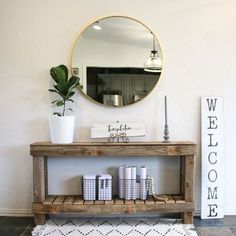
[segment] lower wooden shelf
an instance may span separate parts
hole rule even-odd
[[[65,213],[88,214],[121,214],[144,213],[167,212],[190,212],[194,211],[195,207],[195,202],[187,202],[180,196],[169,195],[166,202],[161,201],[157,201],[151,197],[146,200],[123,200],[116,198],[110,201],[97,201],[99,200],[91,201],[84,201],[82,196],[61,196],[50,195],[41,203],[33,203],[32,208],[33,213],[38,214],[54,214]]]
[[[191,142],[175,142],[165,143],[161,142],[117,143],[86,143],[56,144],[39,142],[30,145],[30,152],[33,157],[33,190],[34,202],[32,208],[34,215],[35,224],[44,224],[48,213],[49,214],[71,213],[80,214],[105,214],[154,213],[180,212],[184,224],[193,224],[193,213],[195,208],[194,197],[194,162],[197,149],[195,144]],[[137,201],[124,201],[119,199],[115,199],[111,201],[83,201],[80,196],[47,196],[48,188],[48,167],[47,163],[49,158],[59,157],[63,158],[72,157],[76,158],[87,157],[93,157],[100,158],[107,157],[111,158],[122,157],[152,157],[158,158],[159,156],[164,157],[176,157],[180,158],[179,173],[180,186],[179,191],[184,197],[171,195],[166,202],[159,202],[151,198],[145,201],[135,200]]]

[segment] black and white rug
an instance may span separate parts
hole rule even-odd
[[[166,220],[151,218],[112,218],[108,219],[100,218],[54,218],[56,219],[51,219],[44,225],[40,225],[36,226],[32,233],[32,236],[196,236],[198,235],[193,225],[187,224],[182,224],[177,220]]]

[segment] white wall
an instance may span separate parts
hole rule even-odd
[[[121,44],[108,42],[109,41],[96,40],[88,38],[81,37],[76,46],[74,47],[72,57],[72,67],[79,68],[79,73],[80,81],[83,86],[83,91],[87,92],[87,73],[86,68],[90,66],[101,67],[138,67],[142,68],[144,66],[144,62],[146,61],[150,54],[151,49],[150,47],[144,48]]]
[[[51,83],[49,73],[50,67],[63,63],[69,64],[71,48],[80,30],[93,20],[105,15],[127,15],[138,19],[146,24],[156,33],[162,48],[164,59],[164,67],[161,79],[152,93],[139,103],[119,109],[102,107],[89,101],[82,95],[77,96],[76,116],[78,116],[76,140],[80,141],[89,140],[89,125],[93,122],[101,122],[121,120],[140,120],[141,115],[147,126],[147,136],[142,140],[162,140],[163,132],[163,96],[168,94],[170,134],[172,140],[192,140],[200,145],[200,96],[225,96],[225,141],[226,145],[224,161],[225,165],[225,214],[236,214],[236,174],[235,170],[236,162],[236,153],[234,136],[236,132],[235,115],[236,88],[236,67],[235,63],[236,47],[236,2],[232,0],[187,0],[171,1],[151,0],[147,2],[136,0],[99,1],[85,0],[50,0],[46,1],[18,0],[0,0],[0,66],[1,94],[0,105],[1,109],[0,138],[0,214],[17,214],[30,212],[32,197],[32,160],[29,154],[29,144],[35,141],[44,140],[49,140],[47,120],[50,113],[50,96],[47,90]],[[74,192],[78,185],[76,179],[82,168],[82,164],[86,164],[85,159],[80,163],[78,159],[69,158],[68,161],[57,159],[49,162],[50,176],[50,192]],[[160,190],[175,191],[174,183],[170,184],[178,171],[174,169],[178,162],[160,160],[156,164],[157,170],[165,172],[159,180]],[[197,209],[200,209],[200,158],[198,154],[196,169],[196,187]],[[106,158],[92,161],[99,167],[106,168],[113,164]],[[144,161],[150,166],[154,160],[149,158]],[[115,163],[123,162],[124,159],[117,159]]]
[[[95,40],[87,38],[82,38],[85,40],[80,40],[78,45],[75,49],[73,53],[73,57],[72,61],[73,63],[73,67],[77,67],[81,65],[103,66],[111,67],[115,66],[120,67],[143,67],[145,61],[150,55],[151,47],[144,48],[121,44],[108,42],[99,40]]]

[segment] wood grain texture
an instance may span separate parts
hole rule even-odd
[[[173,200],[174,199],[176,203],[185,203],[185,201],[182,196],[173,196]]]
[[[125,205],[134,205],[134,200],[125,200]]]
[[[84,204],[84,201],[82,196],[76,196],[74,202],[75,205],[80,205]]]
[[[45,224],[46,220],[46,215],[44,214],[34,214],[34,224],[37,225],[41,225]]]
[[[192,211],[190,212],[184,212],[182,217],[184,225],[185,224],[192,224],[193,222],[193,212]]]
[[[194,182],[194,156],[185,156],[184,160],[185,160],[184,177],[184,197],[185,201],[194,201]]]
[[[73,196],[66,196],[66,198],[64,200],[63,204],[68,205],[73,204],[75,199],[75,197]]]
[[[84,203],[84,205],[93,205],[94,203],[94,201],[90,200],[85,200]]]
[[[46,182],[45,167],[45,159],[47,159],[43,156],[39,157],[33,157],[33,199],[34,203],[42,203],[45,198],[45,193],[47,192],[46,187],[47,187]],[[40,224],[44,224],[46,219],[46,215],[42,214],[34,214],[34,219],[35,225]]]
[[[175,201],[173,197],[172,196],[168,196],[168,201],[167,199],[166,203],[175,203]]]
[[[104,203],[106,205],[113,205],[114,204],[114,200],[105,200]]]
[[[124,205],[125,204],[124,200],[119,199],[115,199],[115,203],[113,204],[118,205]]]
[[[44,199],[43,204],[48,205],[53,204],[54,200],[55,200],[56,196],[52,195],[48,196],[47,196],[45,200]]]
[[[165,204],[151,204],[137,205],[139,204],[125,205],[127,204],[119,205],[114,204],[112,205],[84,205],[86,204],[80,205],[74,205],[76,204],[68,205],[63,204],[59,205],[51,204],[53,205],[38,204],[34,203],[32,207],[33,213],[38,214],[55,214],[66,213],[99,214],[122,214],[139,213],[170,212],[193,212],[195,205],[193,202],[187,202],[184,204],[179,204],[173,203]]]
[[[135,204],[138,205],[144,205],[145,203],[145,201],[143,200],[138,200],[140,199],[136,200],[135,199]]]
[[[155,142],[129,143],[75,143],[63,145],[61,144],[46,143],[35,143],[30,145],[30,151],[33,156],[33,172],[34,194],[34,202],[32,206],[33,213],[35,214],[35,222],[39,223],[44,223],[46,214],[74,213],[79,214],[120,214],[141,213],[150,212],[148,213],[167,212],[182,212],[183,222],[192,223],[192,216],[195,208],[193,188],[194,184],[194,156],[196,153],[196,144],[189,142],[173,142],[169,143]],[[168,196],[167,202],[157,201],[151,197],[146,200],[128,200],[116,199],[109,201],[84,201],[81,196],[47,196],[48,187],[47,184],[47,177],[48,173],[47,166],[47,157],[70,157],[93,156],[97,157],[104,156],[131,156],[135,157],[140,156],[154,156],[158,158],[158,156],[181,156],[180,177],[180,192],[181,196]]]
[[[94,203],[96,205],[104,205],[106,203],[102,200],[95,200]]]
[[[42,157],[33,157],[33,182],[34,202],[39,203],[37,202],[42,202],[45,198],[45,172],[44,167],[45,169],[45,165],[44,163],[45,159],[42,155]]]
[[[55,156],[59,157],[72,156],[146,156],[155,156],[162,155],[166,156],[187,155],[192,155],[196,154],[196,144],[189,142],[175,142],[171,143],[153,142],[143,142],[141,143],[83,143],[63,144],[41,143],[34,143],[30,145],[30,152],[32,156]]]
[[[48,194],[48,161],[46,156],[44,156],[44,176],[45,190],[45,196],[49,195]]]
[[[66,196],[57,196],[54,201],[53,204],[56,205],[62,205],[64,201],[65,197]]]
[[[181,154],[180,159],[180,183],[179,187],[180,185],[180,190],[179,192],[182,196],[185,190],[185,184],[184,180],[185,176],[185,156],[182,156]]]
[[[150,205],[155,204],[155,201],[152,196],[148,196],[148,198],[149,199],[145,200],[145,204]]]
[[[70,144],[54,144],[50,142],[35,142],[30,145],[35,146],[39,146],[37,145],[44,146],[60,145],[71,146],[75,146],[79,145],[86,146],[121,146],[119,145],[126,146],[134,146],[132,145],[139,146],[144,144],[147,145],[160,145],[164,146],[183,145],[195,145],[196,147],[196,144],[190,141],[174,141],[166,143],[159,141],[152,141],[148,142],[135,142],[123,143],[119,143],[113,142],[115,143],[97,142],[74,142]]]

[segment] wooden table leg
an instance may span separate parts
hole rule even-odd
[[[46,220],[46,216],[43,214],[34,214],[34,224],[37,225],[44,225]]]
[[[186,224],[193,224],[193,212],[187,212],[183,213],[183,217],[182,215],[183,219],[183,223]]]
[[[179,187],[180,185],[180,191],[179,189],[180,195],[184,196],[184,190],[185,192],[184,185],[185,187],[184,181],[185,171],[184,173],[185,167],[185,158],[184,156],[180,156],[180,183]]]
[[[187,155],[181,157],[182,161],[181,159],[181,166],[182,170],[181,170],[183,175],[182,178],[181,189],[183,192],[185,201],[188,202],[194,202],[194,155]],[[193,222],[193,212],[185,212],[187,213],[183,213],[183,223],[186,224],[192,224]]]
[[[47,183],[46,185],[47,179],[47,171],[45,168],[47,160],[47,157],[35,157],[34,155],[33,160],[33,193],[34,203],[41,203],[43,202],[45,198],[46,189]],[[34,214],[34,220],[36,225],[39,224],[43,224],[45,223],[46,215],[44,214]]]

